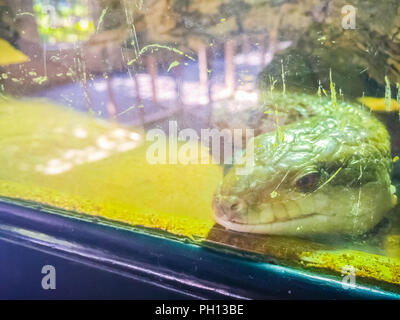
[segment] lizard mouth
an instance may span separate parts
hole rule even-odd
[[[359,188],[332,187],[324,192],[314,193],[299,197],[295,194],[291,194],[283,199],[269,199],[263,202],[257,202],[232,194],[218,194],[213,198],[214,219],[218,224],[228,229],[238,232],[260,234],[295,236],[302,236],[328,234],[344,234],[357,235],[369,230],[378,223],[385,213],[395,205],[396,197],[385,189],[381,192],[377,192],[382,185],[379,181],[366,184]],[[355,207],[353,199],[360,199]]]
[[[277,234],[300,233],[305,229],[310,230],[316,230],[321,224],[325,224],[333,215],[329,216],[320,214],[315,212],[312,207],[300,209],[300,206],[291,201],[291,205],[280,203],[264,203],[255,210],[249,207],[246,202],[236,197],[230,196],[226,197],[214,198],[213,204],[214,212],[214,220],[219,224],[228,229],[239,232],[265,234]]]
[[[323,215],[314,213],[299,217],[293,218],[283,221],[279,221],[267,223],[246,223],[237,221],[234,219],[228,219],[226,215],[221,215],[216,213],[214,216],[215,221],[219,224],[228,229],[239,232],[245,233],[268,234],[274,234],[279,235],[286,234],[290,233],[290,230],[296,232],[300,231],[304,228],[309,229],[313,229],[313,226],[317,227],[318,225],[326,223],[330,217]]]

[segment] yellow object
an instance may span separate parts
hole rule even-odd
[[[5,66],[11,64],[16,64],[26,62],[30,60],[29,57],[20,51],[16,49],[8,42],[3,39],[0,38],[0,66]]]
[[[326,251],[304,252],[300,258],[307,267],[314,267],[328,269],[341,273],[349,267],[354,268],[356,277],[371,278],[395,284],[400,284],[400,259],[392,257],[388,257],[354,250],[340,250],[336,251]]]
[[[0,164],[0,196],[30,200],[81,213],[135,225],[164,230],[174,234],[193,238],[197,237],[205,238],[214,224],[211,204],[213,192],[222,178],[222,169],[216,164],[150,164],[146,155],[150,143],[146,142],[142,132],[100,120],[78,112],[55,106],[44,100],[19,101],[9,98],[0,103]]]
[[[385,98],[367,97],[362,97],[357,99],[358,101],[373,111],[383,112],[387,112],[400,111],[400,105],[396,100],[392,99],[391,101],[391,105],[389,111],[388,109],[387,111]]]

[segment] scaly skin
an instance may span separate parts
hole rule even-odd
[[[282,116],[288,124],[275,131],[258,135],[247,146],[244,157],[254,156],[253,170],[247,175],[239,175],[236,169],[244,167],[243,162],[234,166],[225,177],[215,194],[213,202],[215,220],[226,228],[241,232],[287,235],[302,235],[332,233],[358,234],[366,232],[378,223],[385,213],[395,205],[396,199],[390,178],[392,165],[390,150],[390,137],[384,126],[368,111],[360,106],[338,101],[336,105],[327,98],[296,93],[289,93],[285,95],[274,93],[272,99],[266,94],[263,107],[259,107],[255,113],[259,120],[257,126],[262,127],[272,115]]]

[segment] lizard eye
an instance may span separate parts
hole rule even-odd
[[[319,183],[320,177],[321,176],[317,173],[310,173],[297,180],[296,185],[298,189],[305,193],[314,191],[317,187]]]

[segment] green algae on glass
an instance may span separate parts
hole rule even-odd
[[[390,82],[387,76],[385,76],[385,101],[386,111],[390,111],[391,109],[391,91]]]
[[[100,29],[100,27],[103,21],[105,14],[107,13],[108,7],[104,9],[103,9],[101,14],[97,25],[96,31],[97,33]]]
[[[119,116],[120,116],[136,108],[136,106],[134,105],[132,106],[131,106],[121,112],[116,115]],[[141,104],[140,106],[138,106],[140,109]]]
[[[336,94],[335,85],[332,79],[332,72],[330,68],[329,79],[330,77],[330,85],[331,99],[334,105],[336,106]]]
[[[277,80],[275,80],[273,76],[269,76],[270,84],[270,91],[269,89],[271,100],[273,97],[273,91],[275,87],[276,82],[277,84]]]
[[[168,46],[164,45],[156,44],[151,44],[144,46],[139,52],[136,58],[129,61],[128,61],[127,65],[129,66],[133,64],[135,62],[146,52],[151,50],[151,51],[160,49],[164,49],[178,54],[184,56],[189,59],[193,61],[197,61],[193,57],[187,54],[186,54],[182,51],[173,47]]]
[[[40,85],[48,81],[48,77],[46,76],[41,76],[39,77],[33,78],[32,81]]]
[[[180,63],[179,62],[175,60],[175,61],[172,62],[169,66],[167,72],[168,72],[173,68],[179,65]]]

